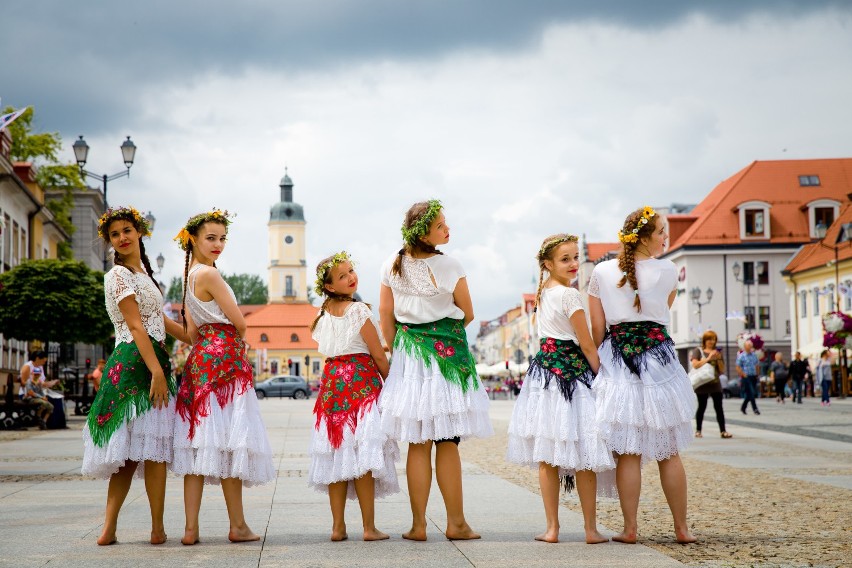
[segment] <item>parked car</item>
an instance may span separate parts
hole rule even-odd
[[[721,374],[719,378],[722,386],[723,394],[725,398],[739,397],[741,388],[740,379],[739,377],[728,377],[724,374]]]
[[[268,396],[273,397],[291,397],[295,399],[304,399],[310,396],[311,390],[308,384],[302,377],[287,375],[275,376],[256,384],[255,389],[258,399],[262,399]]]

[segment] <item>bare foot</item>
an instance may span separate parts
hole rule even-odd
[[[619,542],[627,544],[635,544],[637,541],[637,536],[635,532],[628,532],[624,531],[612,537],[613,541]]]
[[[481,535],[473,531],[469,525],[465,522],[463,525],[452,528],[448,527],[445,533],[446,538],[450,540],[467,540],[480,539]]]
[[[105,546],[115,544],[117,543],[117,539],[114,531],[104,531],[101,535],[97,540],[97,544],[101,546]]]
[[[407,532],[402,534],[402,538],[409,540],[418,541],[427,541],[427,536],[425,528],[420,529],[416,529],[413,527]]]
[[[229,530],[228,537],[231,542],[246,542],[259,541],[260,537],[251,531],[251,530],[246,524],[242,527],[232,528]]]
[[[378,530],[374,528],[372,529],[365,529],[363,537],[364,541],[373,541],[389,539],[389,535]]]
[[[330,540],[336,542],[343,541],[348,539],[348,535],[345,529],[342,531],[333,530],[331,536]]]
[[[607,542],[609,541],[609,539],[600,534],[596,529],[589,531],[588,529],[585,533],[585,540],[587,544],[597,544]]]
[[[697,542],[697,538],[691,534],[688,530],[682,531],[677,531],[676,529],[675,534],[677,542],[681,544],[689,544]]]
[[[559,538],[558,540],[559,528],[551,530],[547,530],[546,532],[539,535],[535,536],[535,540],[550,543],[559,543]]]
[[[186,529],[183,538],[181,539],[181,543],[188,546],[193,545],[200,542],[198,530],[194,530]]]
[[[165,532],[161,530],[159,531],[152,531],[151,534],[150,543],[155,545],[164,544],[167,540],[167,536]]]

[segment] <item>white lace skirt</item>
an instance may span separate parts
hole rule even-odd
[[[309,451],[311,459],[307,484],[314,490],[327,494],[329,484],[349,480],[347,497],[354,500],[356,495],[353,481],[371,472],[375,482],[375,497],[380,498],[400,491],[395,464],[400,460],[398,445],[382,430],[380,412],[377,404],[373,404],[370,409],[361,416],[354,432],[345,424],[343,428],[343,441],[338,449],[332,447],[327,435],[325,416],[321,419],[318,429],[313,429]]]
[[[488,412],[489,400],[484,387],[478,377],[475,378],[477,389],[472,382],[465,393],[459,385],[447,381],[442,374],[434,357],[430,368],[422,360],[397,349],[393,354],[390,370],[379,399],[383,429],[391,438],[401,442],[420,443],[458,437],[463,438],[492,436],[493,432]]]
[[[638,454],[642,456],[642,463],[663,460],[678,454],[692,442],[692,430],[691,421],[695,413],[696,399],[686,372],[676,359],[661,364],[652,357],[647,357],[647,370],[642,370],[641,378],[632,373],[621,363],[613,364],[612,359],[612,349],[608,338],[599,349],[601,367],[594,384],[597,397],[597,408],[596,413],[599,430],[609,449],[617,454]]]
[[[209,396],[210,411],[207,417],[201,417],[201,423],[196,426],[193,438],[189,438],[190,423],[178,415],[175,421],[175,445],[172,471],[180,475],[204,475],[206,484],[219,485],[222,478],[240,478],[244,487],[267,483],[277,476],[271,449],[254,388],[249,387],[244,394],[235,393],[232,401],[220,408],[214,393]]]
[[[127,461],[139,462],[134,476],[140,478],[144,476],[144,461],[172,463],[174,447],[173,440],[175,417],[175,402],[173,397],[166,408],[152,408],[140,415],[131,418],[114,432],[105,446],[101,447],[94,444],[87,423],[83,429],[84,453],[81,475],[106,479],[117,472]],[[131,413],[133,407],[129,405]]]
[[[615,460],[599,434],[596,422],[596,405],[594,391],[577,382],[571,402],[564,399],[554,378],[545,389],[543,380],[532,380],[528,376],[515,403],[508,431],[507,461],[536,468],[542,462],[558,467],[560,476],[573,475],[579,470],[591,470],[598,474],[598,495],[610,497],[617,495],[615,484]]]

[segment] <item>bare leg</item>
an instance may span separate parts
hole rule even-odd
[[[687,522],[687,481],[685,471],[679,454],[667,459],[658,462],[662,487],[673,516],[675,534],[678,543],[685,544],[696,542],[696,538],[690,533]]]
[[[252,532],[245,521],[242,498],[242,480],[238,478],[222,478],[221,483],[222,489],[228,513],[230,528],[228,537],[231,542],[247,542],[260,540],[259,536]]]
[[[595,544],[607,542],[609,539],[600,534],[596,525],[596,507],[597,485],[596,472],[588,470],[582,470],[575,473],[576,487],[583,514],[584,520],[585,539],[587,544]]]
[[[552,543],[557,543],[559,535],[558,503],[559,499],[560,481],[558,468],[543,462],[539,462],[539,480],[542,498],[544,506],[546,519],[546,532],[537,536],[536,535],[535,540]]]
[[[365,541],[383,540],[390,538],[387,534],[377,530],[375,526],[374,516],[375,502],[375,482],[371,472],[368,473],[354,481],[355,488],[361,510]]]
[[[117,542],[116,537],[117,522],[119,513],[131,486],[132,479],[138,464],[138,462],[126,461],[119,471],[112,475],[109,482],[104,524],[101,536],[97,540],[97,545],[109,545]]]
[[[461,463],[458,447],[455,443],[448,442],[437,443],[436,456],[436,470],[438,485],[442,494],[447,514],[447,528],[445,534],[448,539],[459,540],[480,539],[480,535],[474,532],[466,521],[464,516]]]
[[[623,543],[634,544],[637,540],[637,520],[639,500],[641,488],[641,456],[636,454],[623,454],[618,456],[616,472],[616,481],[624,522],[624,527],[622,532],[614,536],[612,540]]]
[[[329,499],[333,521],[331,539],[333,541],[342,541],[348,538],[344,516],[348,487],[348,481],[343,481],[330,484],[328,488]]]
[[[157,462],[146,460],[144,471],[145,485],[151,512],[152,524],[151,538],[150,540],[151,544],[162,544],[166,542],[167,538],[164,527],[163,521],[167,471],[167,464],[164,462]]]
[[[406,474],[412,512],[412,526],[410,530],[402,535],[404,539],[423,541],[427,539],[426,528],[426,508],[430,492],[432,475],[431,455],[432,441],[419,444],[409,444],[406,468]]]
[[[193,545],[199,542],[199,515],[204,486],[204,477],[199,475],[184,475],[184,482],[185,530],[184,536],[181,540],[182,544],[187,545]]]

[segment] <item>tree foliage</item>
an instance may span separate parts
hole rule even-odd
[[[268,290],[266,284],[260,276],[247,274],[235,274],[229,275],[223,275],[223,277],[233,290],[237,299],[237,303],[241,305],[249,305],[266,304],[268,300]]]
[[[83,262],[67,260],[44,259],[27,261],[0,275],[0,331],[5,337],[28,341],[37,339],[46,342],[103,344],[114,331],[104,306],[103,273],[89,269]]]
[[[165,297],[166,301],[174,303],[180,303],[183,296],[182,287],[183,283],[181,277],[175,276],[170,280]]]
[[[36,182],[44,189],[56,188],[65,190],[64,197],[57,199],[48,199],[45,204],[54,216],[58,225],[70,236],[76,231],[71,219],[71,211],[73,207],[72,189],[85,187],[78,168],[73,164],[64,164],[60,162],[58,156],[62,143],[60,133],[32,133],[34,113],[31,106],[17,119],[7,127],[12,137],[11,158],[16,161],[31,162],[37,166]],[[72,250],[69,243],[60,243],[58,254],[59,258],[72,259]],[[6,107],[3,113],[13,112],[13,107]]]

